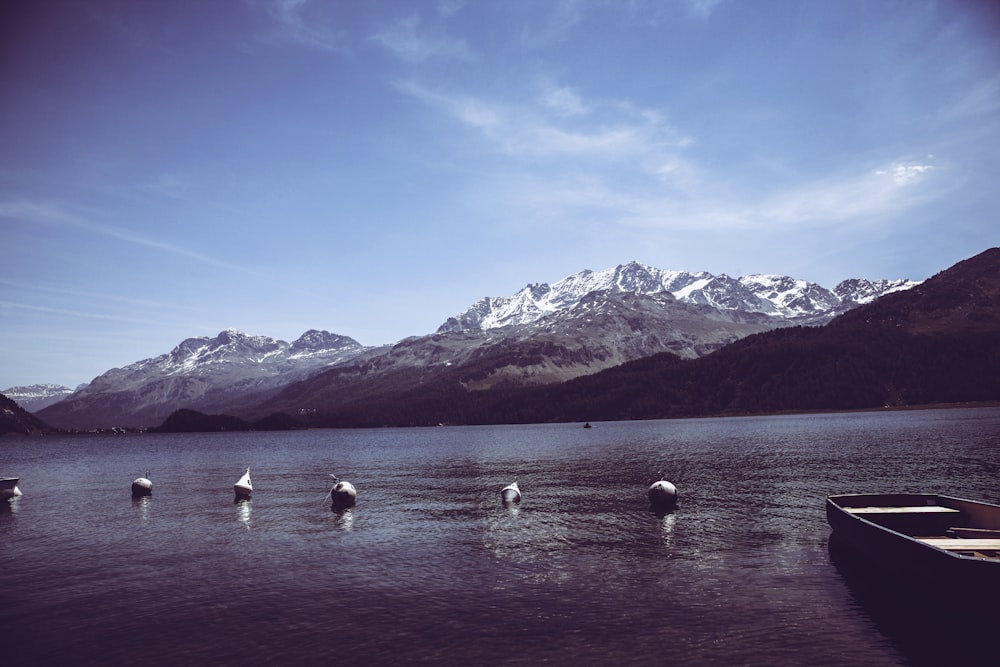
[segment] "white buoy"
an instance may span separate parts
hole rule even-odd
[[[330,492],[330,496],[333,509],[344,509],[352,507],[356,504],[357,490],[350,482],[339,480],[336,475],[330,474],[335,483]]]
[[[671,507],[677,504],[678,493],[674,484],[665,480],[661,480],[652,484],[648,490],[648,497],[651,504],[656,507]]]
[[[147,469],[145,476],[137,478],[132,482],[131,489],[131,493],[133,497],[151,496],[153,484],[149,478],[150,474]]]
[[[252,483],[250,477],[250,470],[248,466],[245,472],[234,485],[234,491],[237,500],[250,500],[252,493]]]
[[[521,495],[518,484],[515,480],[514,482],[502,489],[500,493],[502,501],[505,503],[520,503]]]

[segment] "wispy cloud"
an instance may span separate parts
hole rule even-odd
[[[889,176],[896,185],[909,185],[933,169],[933,165],[912,163],[904,162],[906,163],[896,163],[887,168],[878,169],[874,172],[876,176]]]
[[[12,288],[23,293],[34,292],[40,292],[44,294],[51,294],[70,297],[74,299],[83,299],[121,303],[135,307],[162,309],[166,307],[162,302],[123,296],[117,294],[101,293],[79,290],[49,287],[34,283],[30,283],[0,278],[0,285]]]
[[[868,222],[879,217],[887,218],[939,195],[942,189],[925,187],[935,168],[928,160],[890,162],[877,168],[839,167],[836,174],[800,178],[799,182],[784,186],[750,185],[746,175],[730,175],[724,165],[699,165],[695,140],[670,123],[663,111],[614,100],[588,99],[572,88],[543,79],[535,96],[524,95],[519,102],[494,102],[475,95],[440,91],[412,81],[399,85],[400,90],[475,132],[506,162],[497,163],[495,186],[507,202],[516,204],[545,219],[570,218],[583,215],[620,225],[653,229],[717,230],[732,229],[774,230]]]
[[[656,111],[639,108],[620,102],[609,102],[598,105],[584,100],[570,89],[546,85],[539,96],[522,104],[494,102],[474,96],[437,91],[412,81],[398,85],[400,90],[420,101],[441,111],[465,125],[478,130],[494,149],[511,157],[556,158],[568,156],[587,157],[615,160],[634,159],[652,169],[676,160],[675,152],[690,143],[690,139],[683,136]]]
[[[0,308],[6,308],[22,310],[66,317],[79,318],[94,320],[125,322],[136,324],[153,325],[160,325],[160,322],[128,316],[100,313],[92,311],[82,311],[73,309],[61,308],[0,300]]]
[[[47,224],[57,224],[71,226],[92,233],[105,236],[141,246],[223,268],[242,271],[242,268],[232,264],[181,246],[137,233],[131,230],[96,222],[86,217],[75,214],[56,204],[33,201],[0,201],[0,217]]]
[[[539,99],[542,106],[561,116],[579,116],[588,114],[590,109],[583,101],[577,92],[567,86],[560,86],[545,80],[541,85],[542,90]]]
[[[329,27],[327,23],[310,14],[308,9],[319,5],[312,0],[263,0],[263,5],[274,26],[274,33],[268,37],[323,51],[332,51],[342,47],[344,40],[343,35],[334,29]]]
[[[700,19],[705,19],[709,18],[719,5],[722,4],[723,0],[683,0],[683,3],[686,7],[689,14],[694,17]]]
[[[387,49],[398,57],[411,62],[419,62],[434,57],[442,57],[468,59],[472,54],[464,41],[441,36],[432,36],[420,31],[421,21],[418,16],[414,15],[399,20],[371,37],[373,41]]]

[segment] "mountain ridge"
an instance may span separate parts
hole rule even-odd
[[[568,308],[592,291],[617,291],[648,294],[668,292],[680,301],[711,306],[721,310],[733,310],[778,316],[806,323],[823,323],[839,313],[846,304],[861,305],[887,293],[908,289],[918,285],[920,281],[851,279],[842,281],[832,290],[802,279],[768,274],[753,274],[734,279],[724,274],[716,276],[709,273],[658,269],[632,260],[626,264],[599,271],[583,270],[554,283],[531,283],[513,295],[502,297],[484,297],[459,314],[448,318],[438,329],[438,333],[468,329],[488,329],[531,322],[553,312]]]
[[[227,328],[214,337],[199,336],[186,339],[168,353],[107,371],[83,388],[37,414],[55,427],[85,429],[115,426],[151,427],[179,408],[230,414],[252,421],[279,410],[299,415],[385,394],[415,389],[461,367],[467,391],[481,391],[503,386],[559,383],[663,351],[687,358],[703,356],[747,335],[798,323],[821,324],[837,313],[883,291],[913,286],[917,281],[856,281],[851,286],[841,282],[841,297],[820,286],[790,277],[757,275],[740,280],[703,273],[665,271],[634,262],[602,271],[583,270],[552,285],[532,284],[504,302],[506,309],[471,306],[459,327],[442,325],[436,334],[411,337],[389,346],[367,347],[348,337],[311,329],[291,343]]]

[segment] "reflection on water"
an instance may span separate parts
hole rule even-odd
[[[830,560],[843,580],[859,611],[871,620],[882,634],[907,657],[908,664],[920,667],[933,667],[950,664],[977,667],[993,666],[997,664],[995,636],[998,624],[995,608],[984,610],[973,605],[977,591],[959,592],[948,598],[929,591],[924,582],[896,578],[895,573],[886,571],[856,552],[835,534],[831,534],[828,544]]]
[[[331,510],[335,518],[334,525],[339,529],[346,531],[350,531],[353,529],[354,525],[355,516],[353,508],[343,509],[338,509],[332,506]]]
[[[136,512],[142,523],[145,523],[149,520],[152,496],[132,496],[132,505]]]
[[[653,513],[658,517],[664,545],[670,546],[677,518],[673,511],[654,510]]]
[[[252,500],[236,500],[235,504],[237,508],[238,521],[249,531],[251,527]]]

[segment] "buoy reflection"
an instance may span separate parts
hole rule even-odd
[[[345,531],[349,531],[352,530],[354,521],[354,511],[352,507],[347,509],[333,509],[333,513],[336,519],[335,524],[337,527]]]
[[[248,500],[237,500],[236,502],[238,517],[239,520],[248,531],[251,527],[251,522],[252,502]]]
[[[133,496],[132,500],[132,504],[136,511],[142,523],[146,523],[149,519],[152,497],[147,495],[145,496]]]
[[[673,533],[677,518],[673,512],[656,512],[660,520],[660,527],[663,538],[664,544],[669,546],[672,541]]]

